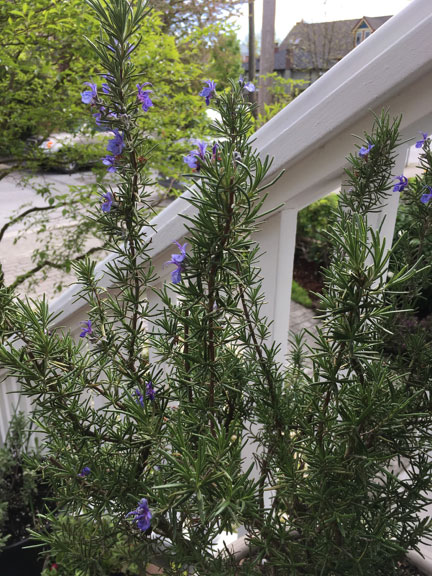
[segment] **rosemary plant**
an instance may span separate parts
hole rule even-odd
[[[45,439],[44,474],[57,497],[57,509],[43,516],[36,536],[51,548],[51,555],[66,575],[145,574],[148,563],[159,564],[167,575],[331,575],[390,574],[405,551],[430,534],[429,522],[416,516],[428,501],[425,491],[430,487],[430,412],[418,404],[419,385],[411,389],[408,374],[398,368],[385,350],[384,341],[393,310],[388,300],[415,276],[416,269],[405,267],[386,275],[392,254],[367,219],[389,195],[399,123],[383,114],[351,163],[334,226],[329,232],[335,251],[325,278],[321,325],[309,351],[296,343],[288,369],[277,362],[278,345],[271,342],[269,323],[262,313],[264,298],[258,264],[259,249],[252,238],[264,209],[270,159],[260,159],[248,137],[252,126],[251,107],[244,95],[255,88],[241,79],[219,94],[213,81],[207,81],[200,95],[221,114],[214,124],[214,143],[198,141],[185,160],[192,172],[189,200],[195,210],[186,222],[187,238],[177,243],[170,261],[173,282],[159,291],[159,306],[151,307],[149,297],[156,280],[151,260],[147,164],[152,152],[139,126],[141,114],[152,114],[153,90],[133,63],[137,32],[148,10],[144,0],[87,0],[101,24],[101,36],[90,43],[101,61],[103,83],[90,82],[81,95],[99,124],[113,131],[104,165],[117,175],[116,186],[102,186],[100,208],[94,215],[104,228],[111,257],[101,278],[90,258],[75,264],[82,299],[88,304],[88,319],[83,322],[79,342],[57,324],[46,302],[14,299],[11,289],[2,289],[0,362],[15,376],[34,405],[33,417]],[[218,536],[243,526],[250,542],[249,557],[240,565],[230,551],[216,547]],[[245,463],[242,449],[252,441],[256,447],[255,462]]]

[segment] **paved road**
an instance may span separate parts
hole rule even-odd
[[[47,204],[36,192],[37,187],[50,185],[53,191],[60,194],[67,193],[71,186],[81,186],[94,183],[96,179],[92,172],[86,171],[70,175],[49,173],[33,175],[25,172],[15,172],[0,180],[0,228],[9,221],[10,217],[20,212],[23,206],[27,208],[31,206],[43,206]],[[22,238],[16,243],[17,235],[22,227],[19,223],[8,228],[0,244],[0,261],[3,267],[7,284],[11,283],[16,277],[33,267],[31,256],[41,238],[36,232],[26,231]],[[54,239],[54,244],[61,245],[65,229],[73,230],[74,222],[66,220],[60,210],[55,212],[49,212],[49,227],[46,233],[52,235]],[[51,270],[46,281],[39,274],[38,283],[31,288],[31,296],[39,296],[45,293],[52,296],[52,289],[64,275],[57,270]],[[154,189],[152,199],[153,203],[162,205],[168,201],[158,190]],[[65,287],[74,280],[74,274],[65,277]],[[86,250],[96,245],[98,241],[92,240],[87,244]],[[24,284],[21,293],[26,293],[26,288]]]
[[[37,205],[44,205],[43,201],[37,194],[34,187],[43,186],[49,184],[55,188],[59,193],[68,192],[70,186],[80,186],[96,182],[92,172],[81,172],[69,175],[67,174],[56,174],[52,173],[32,175],[30,173],[22,171],[23,172],[15,172],[0,180],[0,227],[2,227],[9,219],[22,205],[32,203],[37,201]]]
[[[33,175],[25,172],[15,172],[0,180],[0,229],[15,214],[21,211],[22,206],[43,206],[47,204],[36,192],[35,187],[50,185],[58,193],[67,193],[70,186],[79,186],[93,183],[96,177],[90,172],[82,172],[71,175],[54,173]],[[17,234],[22,227],[18,224],[8,228],[0,245],[0,259],[5,273],[6,283],[12,282],[16,277],[32,267],[31,256],[37,245],[38,235],[29,231],[16,243]],[[46,280],[39,279],[37,284],[32,288],[31,295],[36,296],[44,293],[51,294],[54,286],[63,275],[58,271],[53,269]],[[50,213],[50,232],[59,244],[65,227],[70,226],[59,210],[58,214]],[[66,279],[66,283],[72,281],[73,275]],[[22,293],[26,292],[24,285]]]

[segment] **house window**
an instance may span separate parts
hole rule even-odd
[[[355,46],[357,46],[368,37],[369,37],[372,31],[371,30],[365,21],[362,21],[360,25],[358,27],[355,33]]]

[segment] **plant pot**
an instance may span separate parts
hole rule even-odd
[[[6,546],[0,554],[0,570],[1,576],[40,576],[43,568],[44,559],[38,555],[41,551],[40,547],[36,548],[25,548],[37,543],[33,540],[28,538],[19,542],[12,544]]]

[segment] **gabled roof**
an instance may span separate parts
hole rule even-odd
[[[370,27],[374,32],[376,30],[381,26],[388,20],[393,16],[389,16],[369,17],[363,16],[363,17],[358,20],[357,20],[352,29],[353,30],[364,20]]]
[[[359,19],[342,20],[338,21],[315,23],[298,22],[291,30],[280,45],[280,51],[288,49],[292,69],[303,70],[310,69],[327,70],[354,48],[353,29],[365,19],[374,31],[392,16],[384,16],[382,17],[363,17]]]

